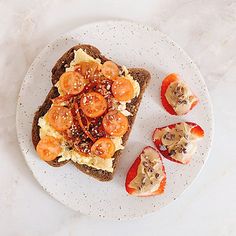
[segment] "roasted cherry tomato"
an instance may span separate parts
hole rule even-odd
[[[158,195],[164,192],[165,187],[166,183],[166,175],[165,170],[160,154],[153,148],[149,146],[148,146],[143,149],[141,153],[136,159],[130,168],[127,174],[126,178],[126,182],[125,184],[126,190],[129,194],[141,197],[145,197],[149,196]],[[146,158],[146,162],[145,163],[147,171],[148,173],[148,169],[151,168],[150,170],[153,175],[153,177],[157,179],[157,181],[159,177],[160,181],[159,185],[155,191],[151,192],[149,191],[148,186],[144,186],[147,188],[148,192],[141,192],[141,188],[147,183],[143,182],[142,184],[140,179],[140,183],[136,183],[140,186],[136,186],[139,188],[137,189],[136,189],[130,186],[131,181],[137,176],[139,167],[141,164],[142,166],[141,157],[142,154],[144,154]],[[158,158],[159,160],[159,166],[160,164],[162,168],[158,167],[158,172],[155,173],[156,169],[148,166],[151,163],[149,159],[152,154],[154,158]],[[147,176],[143,176],[143,180],[149,177]],[[150,189],[154,186],[150,185]]]
[[[90,141],[83,142],[79,140],[80,141],[76,141],[73,143],[74,147],[76,150],[77,151],[83,156],[89,156],[91,153],[91,147],[93,143]]]
[[[93,154],[102,158],[110,158],[114,155],[115,151],[115,146],[111,139],[109,138],[100,138],[92,145],[91,150],[91,151]]]
[[[127,101],[131,100],[134,96],[134,88],[131,82],[127,79],[123,77],[119,77],[113,82],[112,87],[112,92],[114,97],[119,101]]]
[[[85,94],[81,97],[80,104],[80,106],[85,115],[91,118],[99,117],[100,116],[106,111],[107,107],[107,103],[105,99],[100,93],[94,92],[90,92]]]
[[[46,136],[42,138],[37,145],[36,150],[41,159],[45,161],[51,161],[57,158],[61,152],[61,148],[59,140],[51,136]]]
[[[75,95],[80,93],[83,89],[86,83],[86,81],[83,76],[79,73],[74,71],[69,71],[62,74],[59,80],[59,84],[62,91],[66,94],[70,94]]]
[[[172,115],[177,115],[176,111],[173,108],[169,103],[167,100],[165,95],[167,90],[171,83],[175,82],[180,81],[180,79],[178,75],[174,73],[170,74],[163,80],[161,87],[161,99],[163,106],[167,112],[171,114]],[[196,99],[195,100],[191,105],[190,110],[192,110],[198,103],[198,98],[194,95],[192,96]]]
[[[76,116],[78,123],[81,129],[83,130],[84,134],[94,142],[96,141],[96,140],[89,131],[88,129],[89,125],[89,123],[88,119],[85,118],[87,117],[84,117],[87,124],[85,126],[82,119],[82,118],[80,114],[80,112],[79,108],[78,103],[74,102],[73,107],[74,107],[72,111],[73,111]]]
[[[63,96],[54,97],[56,98],[51,99],[53,104],[56,105],[60,106],[60,105],[64,104],[69,105],[70,101],[71,98],[75,96],[74,95],[68,94],[67,94]]]
[[[109,111],[104,117],[102,123],[104,128],[106,132],[107,133],[112,136],[123,136],[127,131],[129,126],[127,117],[125,116],[120,112],[116,110],[111,110],[113,111]]]
[[[69,108],[61,106],[52,106],[49,110],[47,114],[46,113],[46,118],[49,123],[52,127],[58,131],[63,131],[69,129],[71,126],[73,121],[73,117]]]
[[[100,66],[99,64],[93,61],[88,61],[90,62],[81,62],[75,66],[75,71],[76,71],[83,75],[85,79],[91,80],[90,81],[95,79],[99,76]]]
[[[119,70],[118,66],[113,62],[111,61],[107,61],[102,65],[102,69],[101,71],[103,75],[109,79],[115,79],[119,74]]]
[[[186,155],[182,157],[184,157],[183,160],[177,160],[172,157],[168,150],[164,146],[161,139],[157,139],[156,137],[156,133],[166,128],[167,126],[170,130],[171,129],[175,128],[176,125],[181,123],[176,123],[178,124],[173,124],[163,127],[155,129],[154,133],[152,138],[155,145],[160,152],[165,158],[177,163],[183,164],[187,164],[191,161],[192,157],[191,155]],[[184,122],[187,124],[192,126],[191,133],[192,134],[194,135],[196,139],[199,139],[204,137],[204,130],[198,125],[194,123],[190,122]]]

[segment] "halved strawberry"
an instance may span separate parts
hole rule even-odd
[[[166,92],[171,83],[180,81],[181,83],[181,80],[177,74],[173,73],[171,74],[170,74],[166,77],[165,78],[162,82],[161,89],[161,98],[162,104],[165,109],[169,114],[174,115],[178,115],[174,109],[169,103],[165,95],[166,95]],[[189,111],[191,110],[198,104],[199,100],[196,95],[193,94],[194,99],[193,103],[192,103]]]
[[[170,129],[171,129],[175,128],[177,124],[181,124],[182,123],[177,123],[175,124],[173,124],[159,128],[156,128],[153,134],[152,138],[155,145],[162,155],[166,158],[174,162],[182,164],[188,164],[191,160],[192,156],[190,155],[183,155],[183,160],[177,160],[172,157],[171,153],[169,153],[168,149],[163,144],[161,139],[156,138],[157,134],[157,132],[162,130],[168,127]],[[190,131],[196,138],[196,139],[204,137],[204,131],[200,126],[195,123],[191,122],[183,122],[186,123],[188,125],[192,126],[191,131]]]
[[[161,157],[158,151],[153,148],[149,146],[148,146],[144,148],[140,154],[136,159],[130,168],[127,174],[126,178],[126,182],[125,184],[126,190],[130,195],[134,195],[140,197],[145,197],[149,196],[158,195],[164,192],[165,187],[166,183],[166,175],[164,165],[163,165]],[[158,170],[161,173],[158,173],[155,167],[152,173],[156,177],[157,181],[157,188],[153,191],[141,191],[141,189],[137,189],[130,186],[130,184],[135,178],[137,176],[140,165],[143,165],[144,162],[141,161],[141,155],[143,154],[147,157],[146,161],[157,158],[158,164]],[[152,186],[146,186],[145,188],[149,189],[149,187],[151,188],[154,186],[150,185]],[[141,185],[141,181],[139,184]]]

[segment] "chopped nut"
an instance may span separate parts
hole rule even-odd
[[[159,145],[160,152],[161,151],[166,151],[167,150],[166,146],[162,145]]]
[[[144,161],[143,164],[144,167],[148,167],[149,166],[147,161]]]
[[[171,150],[170,153],[171,157],[172,156],[176,154],[176,151],[175,150]]]
[[[141,182],[141,186],[144,186],[145,185],[146,177],[142,177]]]
[[[176,95],[178,97],[185,95],[184,94],[184,87],[180,85],[177,85],[173,92],[175,96]]]
[[[185,104],[186,105],[187,104],[187,100],[183,99],[185,100],[181,100],[181,99],[176,102],[179,104]]]
[[[189,135],[188,134],[184,134],[184,137],[187,141],[189,139]]]
[[[188,145],[188,143],[186,142],[182,145],[185,147],[189,146]]]
[[[156,173],[155,176],[156,180],[160,175],[159,173]]]
[[[163,138],[167,140],[174,140],[175,136],[175,134],[171,134],[170,132],[166,132],[168,133],[164,134]]]
[[[154,171],[153,167],[149,166],[149,169],[148,167],[147,171],[152,173]]]
[[[177,147],[177,151],[180,153],[182,153],[186,154],[187,153],[187,149],[182,145],[181,145]]]

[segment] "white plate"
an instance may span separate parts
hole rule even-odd
[[[208,92],[204,81],[198,69],[184,51],[165,35],[157,30],[140,24],[121,21],[111,21],[107,22],[101,22],[85,25],[63,35],[44,49],[34,61],[24,79],[20,93],[17,109],[17,129],[19,142],[26,161],[34,176],[45,190],[58,201],[75,210],[88,215],[117,219],[137,217],[158,210],[177,198],[193,181],[201,169],[209,153],[212,140],[213,115]],[[152,77],[151,82],[145,94],[142,102],[126,148],[122,155],[121,161],[113,181],[109,182],[100,182],[82,173],[69,163],[61,168],[54,168],[41,161],[36,154],[31,141],[31,129],[34,113],[44,100],[51,86],[51,69],[59,57],[72,46],[79,43],[84,43],[94,45],[106,56],[111,58],[119,64],[131,67],[142,67],[150,71]],[[128,169],[145,145],[153,145],[151,138],[152,133],[155,128],[180,121],[189,121],[196,122],[204,128],[206,134],[203,140],[199,142],[198,150],[190,164],[186,166],[177,164],[164,159],[167,175],[167,182],[166,189],[163,195],[146,198],[140,198],[129,196],[126,192],[124,187],[125,177]],[[172,72],[177,72],[190,86],[200,99],[200,104],[186,116],[180,117],[171,116],[164,110],[160,103],[160,87],[163,77]]]

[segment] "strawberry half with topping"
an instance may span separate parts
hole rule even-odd
[[[155,145],[162,155],[166,158],[172,161],[183,164],[188,164],[196,150],[197,146],[197,141],[204,137],[204,130],[198,125],[194,123],[190,122],[184,122],[180,123],[172,124],[171,125],[155,129],[153,136],[153,141]]]
[[[196,95],[194,95],[190,88],[187,85],[187,84],[182,81],[177,74],[171,73],[173,74],[168,75],[163,81],[161,87],[161,99],[163,106],[167,112],[171,114],[172,115],[184,115],[186,114],[196,106],[199,101],[199,100]]]
[[[166,176],[165,169],[163,165],[161,157],[158,151],[151,147],[149,145],[143,149],[141,153],[134,162],[130,168],[127,174],[125,187],[127,192],[132,195],[143,197],[149,196],[158,195],[164,192],[165,187],[166,183]]]

